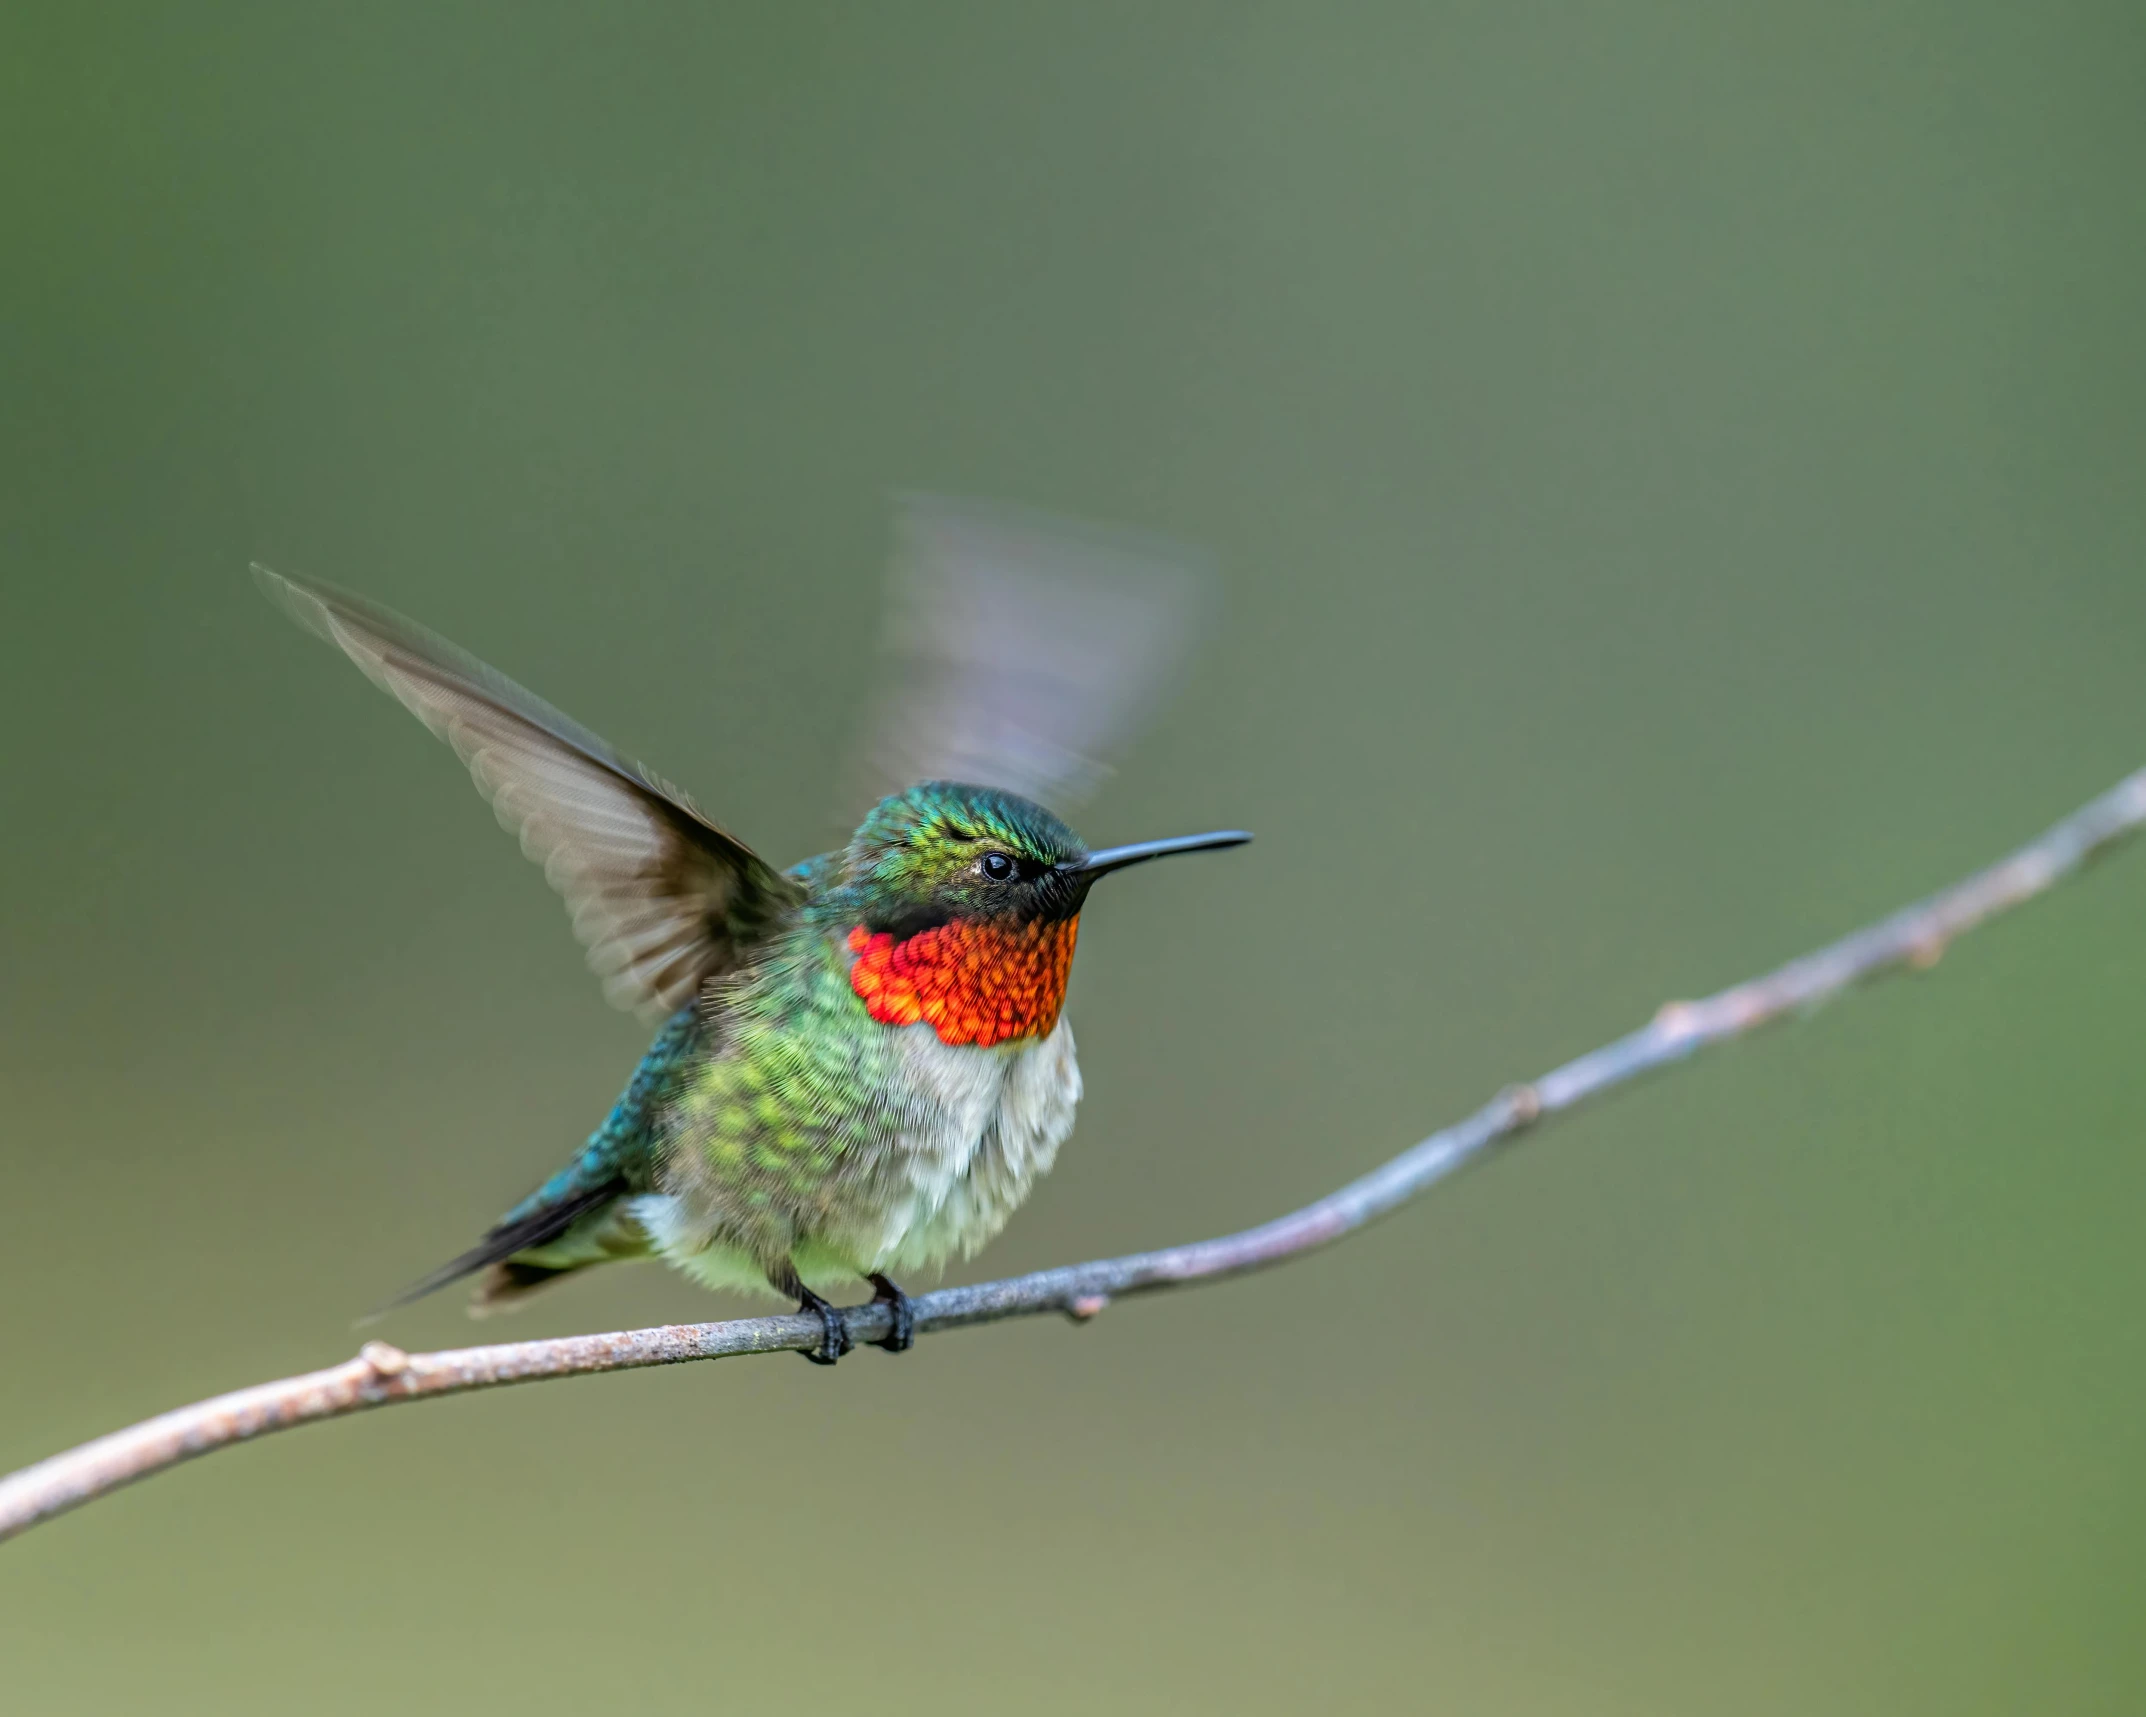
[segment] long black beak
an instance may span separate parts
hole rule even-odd
[[[1254,838],[1249,832],[1233,830],[1141,842],[1092,852],[1085,860],[1059,865],[1060,872],[1090,880],[1103,874],[1160,857],[1186,852],[1224,848],[1245,844]]]

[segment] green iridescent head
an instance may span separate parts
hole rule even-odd
[[[935,780],[886,797],[870,812],[848,845],[846,873],[868,927],[904,934],[963,918],[1022,922],[1076,914],[1087,888],[1079,867],[1089,854],[1077,835],[1046,808],[1010,792]]]
[[[869,929],[905,935],[958,920],[1022,923],[1068,918],[1079,912],[1094,881],[1111,870],[1173,852],[1239,844],[1251,837],[1232,831],[1092,852],[1064,822],[1040,804],[1001,789],[933,780],[880,800],[860,826],[845,852],[844,906]]]

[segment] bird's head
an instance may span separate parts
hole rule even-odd
[[[1076,918],[1096,880],[1115,869],[1167,854],[1241,844],[1251,838],[1238,830],[1176,838],[1092,852],[1062,820],[1034,801],[1000,790],[952,782],[925,782],[878,802],[847,846],[847,891],[867,929],[903,937],[952,922],[986,923],[1008,927]]]
[[[857,830],[845,852],[844,881],[826,903],[844,921],[853,954],[852,985],[876,1018],[895,1025],[928,1021],[946,1043],[991,1043],[1048,1034],[1060,1011],[1080,913],[1092,884],[1111,871],[1168,854],[1242,844],[1250,835],[1228,831],[1092,851],[1051,811],[1016,794],[961,783],[927,782],[880,800]]]

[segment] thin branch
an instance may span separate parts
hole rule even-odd
[[[1831,999],[1857,983],[1901,967],[1927,968],[1962,933],[2040,894],[2146,823],[2146,770],[2140,770],[1992,868],[1773,972],[1696,1002],[1670,1002],[1645,1026],[1493,1101],[1329,1196],[1254,1229],[1203,1242],[933,1292],[914,1301],[918,1335],[1045,1312],[1091,1318],[1117,1297],[1240,1274],[1294,1257],[1361,1229],[1539,1121],[1697,1051]],[[0,1480],[0,1540],[167,1467],[253,1437],[373,1408],[514,1383],[813,1347],[823,1338],[817,1317],[785,1315],[502,1344],[414,1355],[374,1341],[345,1364],[198,1402],[80,1446]],[[890,1313],[877,1303],[847,1312],[851,1337],[869,1342],[889,1333]]]

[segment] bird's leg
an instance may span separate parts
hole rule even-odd
[[[821,1345],[816,1349],[803,1350],[803,1357],[815,1364],[834,1365],[852,1346],[841,1311],[805,1285],[794,1269],[788,1267],[770,1274],[770,1281],[777,1291],[799,1300],[799,1312],[816,1315],[821,1321],[823,1333]]]
[[[915,1324],[915,1305],[911,1297],[883,1273],[873,1273],[867,1278],[875,1290],[874,1303],[884,1303],[890,1307],[892,1321],[889,1335],[873,1344],[891,1353],[907,1352],[913,1344]]]
[[[800,1302],[799,1311],[817,1314],[821,1321],[823,1332],[821,1347],[804,1351],[802,1356],[812,1363],[832,1366],[851,1348],[851,1343],[841,1312],[827,1300],[800,1284],[797,1291]]]

